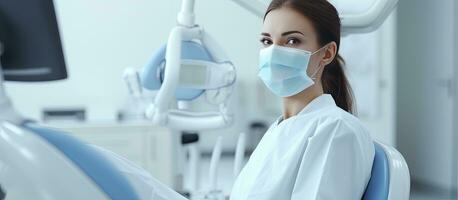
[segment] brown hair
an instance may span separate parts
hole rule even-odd
[[[338,52],[340,43],[340,36],[341,22],[336,8],[326,0],[273,0],[270,4],[263,18],[271,11],[282,7],[287,6],[297,11],[312,21],[314,27],[318,36],[319,45],[323,46],[333,41],[337,44],[337,52]],[[324,68],[321,80],[324,92],[325,93],[331,94],[338,107],[350,113],[354,113],[353,104],[353,93],[343,69],[344,61],[342,57],[338,54],[333,61]]]

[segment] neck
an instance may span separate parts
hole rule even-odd
[[[323,94],[323,90],[321,84],[317,83],[312,86],[295,95],[288,97],[284,97],[283,100],[283,120],[285,120],[291,117],[296,115],[302,110],[312,101],[317,97]]]

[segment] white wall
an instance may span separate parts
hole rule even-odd
[[[121,105],[126,93],[121,77],[124,68],[130,66],[141,66],[146,60],[154,48],[160,44],[162,38],[167,36],[166,30],[170,29],[174,22],[173,18],[176,5],[171,1],[165,1],[158,6],[154,5],[154,1],[124,1],[120,0],[110,1],[91,1],[87,0],[75,1],[57,0],[55,3],[60,26],[69,74],[69,79],[62,81],[36,84],[18,83],[8,83],[7,88],[15,103],[17,108],[25,114],[34,118],[40,118],[41,107],[53,107],[82,106],[87,108],[89,119],[113,119],[117,108]]]
[[[354,93],[357,107],[357,115],[369,129],[374,139],[390,145],[395,145],[395,109],[396,87],[396,50],[395,46],[396,38],[396,14],[394,11],[377,31],[371,33],[351,35],[343,38],[341,41],[341,53],[346,63],[346,72]]]
[[[380,90],[378,104],[378,112],[376,117],[365,120],[364,121],[373,132],[373,137],[378,140],[386,143],[390,145],[396,146],[396,138],[395,134],[396,124],[396,107],[395,103],[396,95],[396,60],[398,51],[396,47],[397,36],[396,33],[396,19],[397,15],[395,11],[382,26],[379,32],[380,37],[379,44],[379,50],[380,56],[377,61],[380,64],[378,69],[379,73],[379,84]]]
[[[456,25],[457,2],[453,0],[433,1],[425,0],[403,0],[399,6],[398,31],[399,39],[397,44],[399,52],[397,61],[398,65],[397,69],[398,77],[397,124],[398,144],[409,165],[412,179],[417,183],[421,183],[431,189],[441,190],[447,194],[454,190],[456,195],[456,180],[457,176],[456,161],[457,154],[456,149],[457,144],[456,137],[456,122],[453,118],[453,111],[456,106],[456,83],[456,58],[458,51],[453,43],[457,38]]]

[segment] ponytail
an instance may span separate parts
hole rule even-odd
[[[346,111],[353,114],[357,111],[353,107],[353,93],[345,74],[343,67],[345,63],[343,59],[340,55],[337,55],[335,59],[329,64],[324,68],[322,76],[321,81],[323,88],[324,93],[331,94],[337,106]]]

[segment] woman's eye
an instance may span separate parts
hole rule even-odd
[[[295,38],[290,38],[289,40],[288,38],[287,45],[296,45],[300,43],[300,40],[299,40]]]
[[[272,44],[271,40],[264,38],[259,41],[265,46],[271,45]]]

